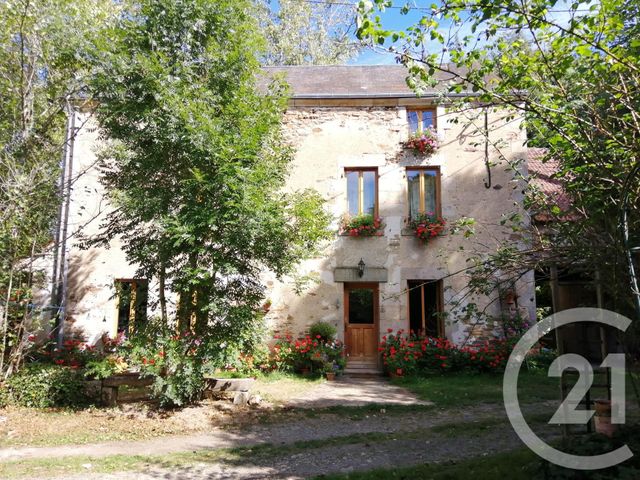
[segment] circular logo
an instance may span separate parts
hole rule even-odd
[[[520,439],[535,453],[549,462],[566,468],[578,470],[591,470],[602,469],[614,466],[632,457],[633,454],[627,445],[603,454],[591,456],[582,456],[565,453],[549,445],[537,436],[528,425],[522,414],[518,400],[517,383],[520,370],[526,355],[533,346],[545,335],[555,329],[569,324],[583,322],[594,322],[614,327],[624,332],[631,323],[629,319],[612,311],[595,308],[576,308],[556,313],[546,318],[529,329],[517,343],[510,356],[506,366],[503,383],[503,395],[506,412],[510,422]],[[574,359],[580,355],[569,355]],[[586,359],[581,359],[587,364]]]

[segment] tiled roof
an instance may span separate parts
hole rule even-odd
[[[527,154],[527,165],[529,174],[531,178],[531,184],[547,196],[550,200],[558,205],[562,211],[568,211],[570,208],[570,199],[564,190],[562,183],[556,176],[560,169],[560,164],[558,160],[550,157],[548,149],[542,148],[529,148]],[[542,213],[538,213],[533,216],[537,221],[546,221],[550,220],[549,215]]]
[[[416,97],[415,92],[406,85],[406,78],[409,72],[404,65],[384,65],[368,66],[346,65],[332,65],[330,66],[296,66],[264,67],[263,71],[266,75],[258,82],[263,85],[276,75],[283,75],[287,83],[291,86],[293,98],[364,98],[387,97]],[[439,73],[440,82],[438,86],[421,91],[422,96],[436,95],[444,92],[446,83],[454,77],[450,74]]]

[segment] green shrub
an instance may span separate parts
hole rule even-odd
[[[4,408],[10,403],[10,399],[8,387],[7,388],[6,384],[0,383],[0,408]]]
[[[326,342],[332,341],[335,337],[337,332],[336,327],[329,323],[321,321],[317,321],[310,326],[309,330],[309,334],[313,339],[320,337],[320,339]]]
[[[313,338],[309,335],[296,341],[289,332],[282,335],[275,335],[276,343],[273,348],[272,361],[273,368],[284,371],[297,371],[308,368],[316,373],[325,371],[329,368],[337,373],[343,369],[346,363],[344,357],[344,344],[338,340],[334,340],[326,342],[320,338]]]
[[[40,408],[57,407],[74,407],[86,405],[89,400],[85,393],[83,375],[77,370],[69,367],[47,364],[33,363],[27,365],[7,380],[7,385],[11,402],[21,406]]]

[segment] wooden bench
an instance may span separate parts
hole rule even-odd
[[[101,399],[104,404],[108,406],[114,406],[120,403],[133,402],[143,400],[148,400],[150,395],[149,386],[153,384],[153,377],[141,377],[138,372],[127,372],[109,377],[102,380],[101,391]],[[127,387],[122,389],[120,387]]]

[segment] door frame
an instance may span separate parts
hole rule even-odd
[[[343,289],[343,324],[345,343],[345,347],[347,347],[346,343],[347,339],[347,329],[349,325],[349,291],[355,289],[373,289],[373,325],[374,337],[376,340],[376,352],[380,341],[379,322],[379,283],[375,282],[345,282]],[[376,366],[379,367],[380,363],[380,355],[376,353]]]

